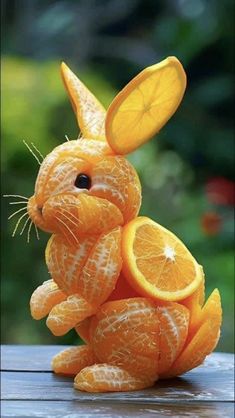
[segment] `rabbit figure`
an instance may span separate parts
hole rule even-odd
[[[34,195],[29,199],[27,208],[29,216],[35,225],[51,235],[46,248],[46,262],[51,278],[36,289],[32,295],[30,305],[33,318],[40,319],[47,316],[47,325],[54,335],[62,336],[74,327],[86,345],[72,347],[53,357],[52,366],[56,374],[75,375],[75,388],[91,392],[136,390],[152,386],[157,380],[179,375],[199,365],[216,345],[219,337],[222,315],[219,292],[215,290],[204,305],[204,277],[203,270],[184,245],[173,233],[146,217],[138,217],[141,201],[141,186],[137,173],[125,156],[139,147],[157,133],[173,114],[181,101],[186,87],[186,76],[181,64],[176,57],[169,57],[161,62],[145,69],[132,80],[114,99],[107,112],[87,88],[63,62],[61,69],[63,81],[73,106],[82,134],[77,140],[70,140],[58,146],[45,158],[40,167],[36,182]]]

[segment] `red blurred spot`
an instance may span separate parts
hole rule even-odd
[[[206,185],[206,191],[209,201],[215,204],[220,205],[227,205],[234,206],[235,204],[235,182],[234,182],[222,177],[215,177],[213,178],[208,180],[207,184]]]
[[[203,230],[206,235],[215,235],[220,231],[222,224],[222,220],[220,216],[216,213],[214,212],[208,212],[204,214],[201,219],[201,225]]]

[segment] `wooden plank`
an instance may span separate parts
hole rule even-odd
[[[1,345],[1,370],[6,370],[13,371],[11,370],[22,371],[51,371],[51,360],[54,355],[68,347],[69,346],[59,345],[52,346],[50,345],[26,345],[28,346],[20,345]]]
[[[38,371],[51,372],[51,360],[54,355],[70,346],[58,345],[53,346],[51,345],[1,345],[1,370],[6,371]],[[224,372],[232,367],[234,363],[234,358],[233,354],[225,353],[217,353],[215,352],[206,358],[203,366],[194,369],[194,373],[201,373],[205,371],[208,373],[217,370],[220,372]]]
[[[21,400],[69,400],[90,401],[102,401],[143,402],[150,403],[161,402],[163,399],[167,401],[185,401],[189,402],[202,401],[232,401],[234,397],[232,380],[233,374],[232,368],[224,373],[215,370],[206,372],[205,368],[201,368],[201,373],[198,371],[189,373],[183,378],[174,379],[157,382],[154,387],[135,392],[108,393],[96,394],[92,394],[78,391],[73,388],[73,379],[48,373],[40,372],[2,372],[2,399]]]
[[[79,403],[75,401],[66,402],[60,401],[2,401],[2,418],[10,418],[14,417],[21,418],[33,417],[42,418],[75,418],[79,417],[86,418],[100,417],[104,418],[137,417],[159,418],[168,417],[181,417],[194,418],[198,417],[231,418],[234,416],[232,403],[219,402],[215,403],[208,402],[199,404],[198,403],[182,404],[160,403],[156,405],[147,405],[149,404],[135,405],[131,404],[125,405],[121,404],[99,403]]]

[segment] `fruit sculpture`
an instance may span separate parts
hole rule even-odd
[[[70,97],[82,134],[77,140],[67,141],[53,150],[42,162],[36,182],[34,195],[27,202],[27,210],[30,218],[36,226],[51,234],[46,250],[46,261],[51,277],[34,291],[30,303],[32,317],[38,320],[48,315],[46,324],[54,335],[61,337],[74,327],[85,344],[81,346],[74,346],[53,357],[52,365],[54,372],[66,375],[75,375],[75,388],[90,392],[138,390],[151,386],[158,380],[180,375],[201,364],[205,358],[215,347],[219,339],[222,314],[219,291],[215,289],[205,303],[203,270],[185,246],[173,233],[146,217],[138,217],[141,200],[141,186],[137,173],[125,156],[139,147],[157,133],[175,112],[182,99],[186,85],[186,76],[181,63],[174,57],[169,57],[161,62],[143,70],[115,97],[107,112],[95,97],[63,62],[61,70],[63,81]]]

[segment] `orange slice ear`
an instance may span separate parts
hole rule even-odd
[[[162,128],[174,113],[178,107],[183,97],[186,86],[186,76],[183,67],[177,58],[173,57],[169,57],[159,63],[146,68],[127,84],[124,88],[115,98],[111,104],[107,112],[106,123],[106,135],[108,143],[115,152],[119,154],[126,154],[133,151],[147,141]]]
[[[61,72],[63,81],[70,98],[80,128],[84,137],[95,139],[100,139],[105,140],[105,131],[104,127],[105,123],[106,111],[99,101],[95,97],[88,89],[76,76],[69,68],[65,63],[61,63]]]

